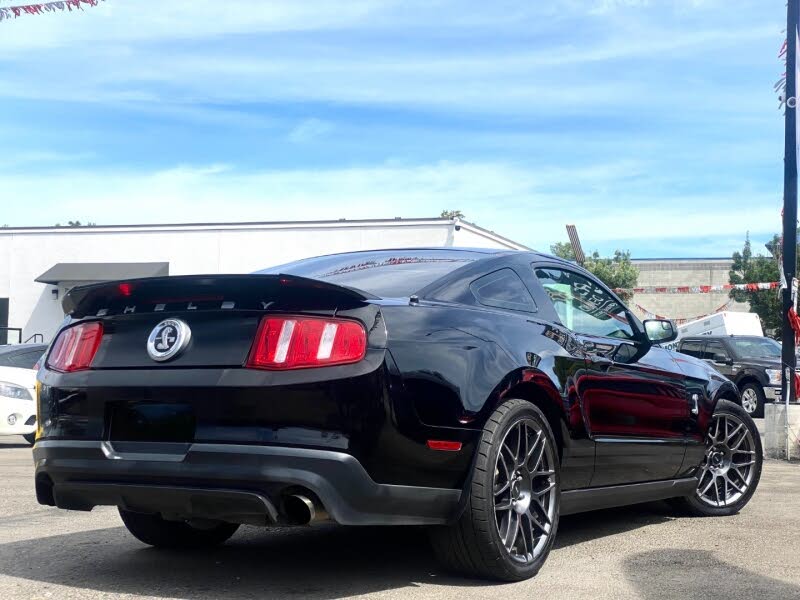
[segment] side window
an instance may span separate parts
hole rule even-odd
[[[707,343],[704,351],[702,355],[702,359],[714,361],[720,358],[724,360],[728,360],[729,355],[722,343],[713,341]]]
[[[547,268],[539,267],[535,269],[535,274],[549,296],[561,321],[568,329],[581,334],[626,339],[632,339],[634,334],[628,318],[626,309],[603,288],[591,280],[574,272],[557,268]]]
[[[518,275],[512,269],[504,268],[483,276],[472,282],[469,287],[476,300],[482,305],[527,312],[536,312],[536,307],[530,293]]]
[[[701,358],[702,350],[702,342],[698,341],[688,341],[681,344],[680,348],[680,352],[697,358]]]

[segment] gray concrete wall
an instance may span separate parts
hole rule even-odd
[[[640,272],[637,286],[686,286],[723,285],[729,283],[730,259],[666,259],[662,260],[632,260]],[[707,294],[635,294],[632,304],[637,304],[654,313],[673,319],[685,319],[712,313],[729,300],[728,293],[711,293]],[[735,302],[726,310],[749,312],[749,304]],[[643,311],[631,306],[640,318],[644,316]]]
[[[770,403],[765,405],[765,425],[764,452],[766,457],[786,459],[787,436],[786,431],[786,404],[774,404]],[[792,403],[789,407],[789,459],[800,459],[800,405]]]

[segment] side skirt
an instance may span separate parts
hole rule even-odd
[[[565,491],[561,495],[561,505],[560,514],[565,515],[659,500],[690,495],[696,490],[698,482],[695,477],[680,479],[621,485]]]

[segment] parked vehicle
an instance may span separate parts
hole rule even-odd
[[[39,344],[0,345],[0,435],[22,435],[30,444],[34,444],[36,425],[35,388],[36,371],[34,367],[48,346]]]
[[[676,349],[680,340],[690,336],[722,336],[735,335],[764,337],[763,330],[759,316],[754,313],[724,311],[678,326],[678,338],[673,342],[664,346],[670,349]]]
[[[677,351],[705,361],[712,365],[721,373],[736,383],[741,393],[743,407],[752,417],[763,417],[765,402],[779,400],[781,395],[781,345],[773,339],[759,336],[707,336],[682,338]]]
[[[762,462],[760,439],[751,417],[741,408],[736,386],[702,361],[657,347],[677,335],[671,321],[639,321],[607,287],[577,265],[534,252],[452,249],[397,249],[334,255],[304,260],[251,275],[178,276],[108,283],[73,289],[62,301],[68,317],[40,371],[40,431],[34,450],[36,495],[41,504],[76,510],[115,504],[128,530],[141,541],[156,546],[193,548],[222,543],[242,524],[308,524],[327,518],[344,525],[427,525],[439,559],[455,571],[501,580],[520,580],[536,575],[551,549],[562,514],[668,498],[681,510],[696,515],[731,515],[745,506],[757,488]]]

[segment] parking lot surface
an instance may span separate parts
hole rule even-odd
[[[38,505],[34,498],[31,451],[21,438],[0,438],[0,599],[69,598],[321,598],[470,598],[640,598],[651,600],[666,598],[739,599],[800,599],[800,465],[767,460],[758,493],[740,516],[712,519],[676,518],[665,502],[563,517],[555,549],[537,578],[522,583],[497,585],[454,577],[441,571],[432,557],[423,530],[414,528],[345,528],[329,525],[300,529],[262,529],[244,526],[226,546],[210,552],[184,554],[151,549],[135,541],[123,527],[114,508],[101,508],[89,513],[63,511]]]

